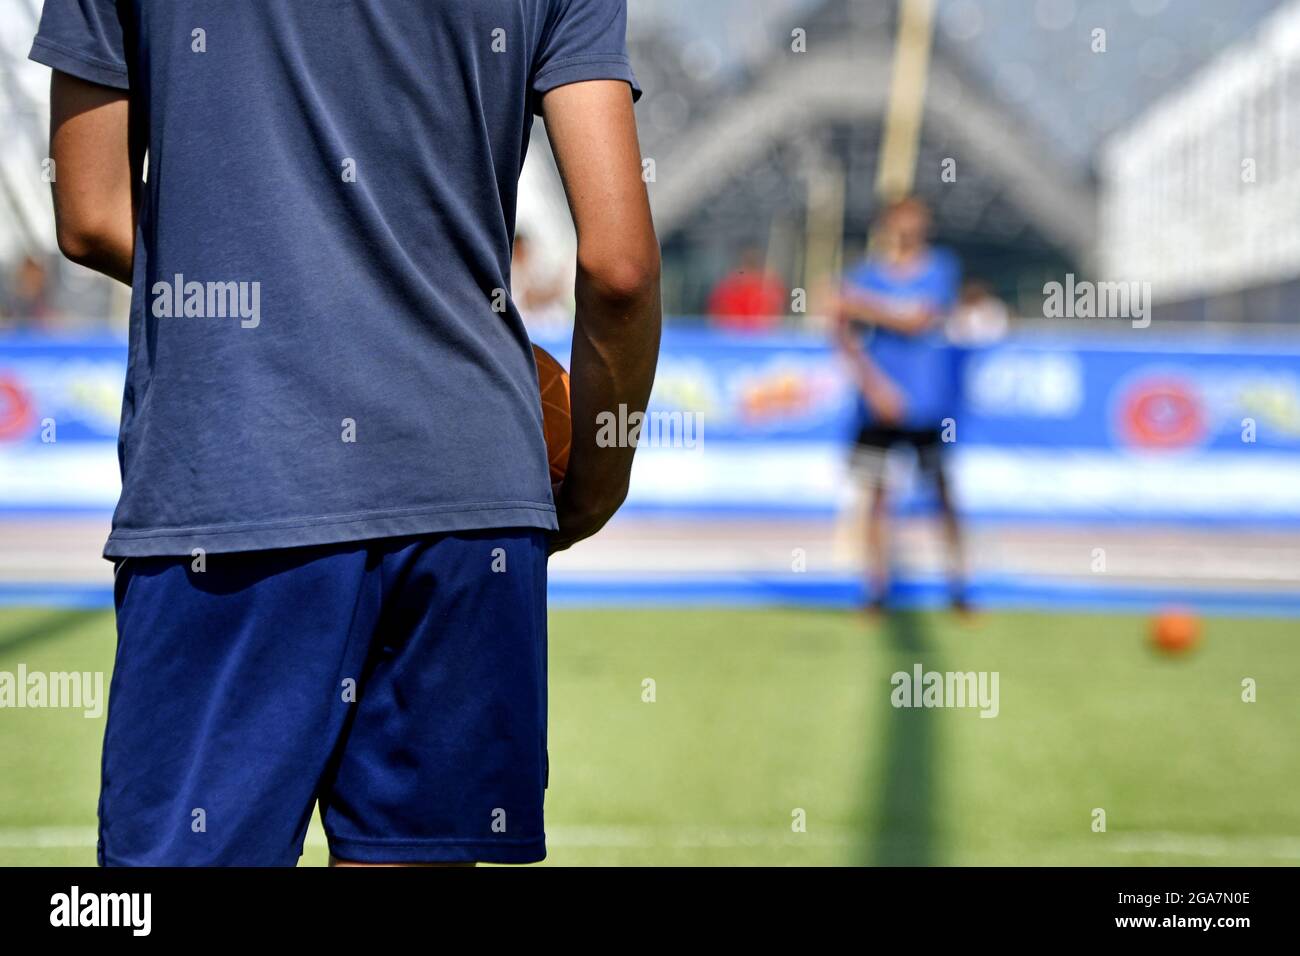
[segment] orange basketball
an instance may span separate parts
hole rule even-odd
[[[544,431],[552,484],[558,484],[563,478],[567,469],[572,437],[572,430],[568,373],[558,361],[545,350],[534,344],[533,350],[538,372]]]
[[[1160,614],[1152,621],[1151,640],[1154,646],[1165,653],[1177,654],[1187,652],[1198,643],[1201,633],[1200,620],[1192,613],[1180,610],[1169,610]]]

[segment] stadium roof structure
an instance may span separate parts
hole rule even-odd
[[[1006,296],[1041,286],[1041,275],[1070,268],[1088,272],[1096,254],[1098,205],[1094,158],[1099,144],[1228,40],[1277,6],[1278,0],[1245,0],[1232,8],[1190,0],[1188,16],[1151,18],[1165,7],[1165,0],[1102,0],[1081,10],[1070,0],[1027,2],[940,0],[919,151],[916,191],[935,207],[937,239],[958,249],[970,272],[992,281]],[[766,246],[772,261],[797,279],[801,271],[799,247],[819,180],[841,179],[844,257],[859,253],[877,207],[875,186],[896,34],[896,0],[790,0],[791,13],[781,26],[762,25],[762,41],[704,90],[687,62],[692,44],[678,41],[681,70],[663,65],[672,21],[641,22],[633,36],[634,58],[649,94],[640,109],[646,153],[657,161],[652,196],[667,259],[681,275],[667,292],[677,308],[699,307],[709,283],[742,246]],[[1112,49],[1104,60],[1088,47],[1094,19],[1109,31]],[[668,122],[657,122],[664,101],[691,104],[686,122],[667,109]],[[791,30],[806,31],[806,53],[791,50]],[[955,161],[956,182],[944,182],[940,175],[945,160]]]
[[[893,62],[895,4],[886,0],[828,0],[792,22],[768,56],[751,64],[747,74],[704,115],[662,147],[653,193],[656,219],[670,260],[675,249],[695,248],[687,259],[700,263],[699,246],[717,251],[704,270],[715,273],[741,245],[785,246],[775,257],[787,263],[787,273],[798,273],[804,224],[826,181],[841,198],[845,259],[861,251],[877,207],[875,183]],[[1013,292],[1026,263],[1039,275],[1048,267],[1085,262],[1092,253],[1096,226],[1095,184],[1087,169],[1051,148],[954,54],[939,35],[932,55],[915,190],[934,207],[938,239],[959,249],[970,266],[994,280],[1005,293]],[[791,50],[790,34],[796,27],[806,32],[806,53]],[[705,278],[681,291],[685,303],[699,302]],[[946,160],[955,161],[955,182],[940,176]]]

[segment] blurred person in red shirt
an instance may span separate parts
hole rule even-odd
[[[758,249],[750,247],[742,251],[735,269],[718,282],[711,293],[708,304],[708,314],[717,327],[737,331],[765,331],[778,325],[787,311],[787,289],[780,277],[765,268],[762,255]]]

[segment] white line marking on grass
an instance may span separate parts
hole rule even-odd
[[[1251,857],[1284,860],[1300,860],[1300,837],[1220,836],[1166,832],[1113,833],[1113,849],[1122,853],[1150,853],[1213,858],[1234,857]]]
[[[97,843],[97,830],[93,827],[38,827],[29,827],[0,829],[0,848],[27,849],[95,847]]]
[[[734,827],[589,825],[585,826],[556,826],[547,828],[547,844],[559,848],[645,848],[666,847],[687,849],[748,847],[851,846],[862,839],[853,831],[841,828],[816,829],[804,834],[785,832],[780,828],[738,828]],[[37,827],[0,828],[0,849],[86,848],[96,846],[97,832],[94,827]],[[306,837],[306,846],[325,846],[325,835],[314,828]]]
[[[589,825],[585,826],[556,826],[547,828],[547,844],[557,848],[596,848],[611,847],[698,849],[711,848],[831,846],[850,847],[864,843],[863,835],[851,829],[814,827],[805,833],[793,833],[786,827],[661,826]]]
[[[599,824],[580,826],[561,825],[548,828],[547,843],[556,849],[651,848],[693,849],[833,847],[858,847],[870,842],[863,833],[844,827],[814,828],[800,835],[775,827],[675,826]],[[1300,836],[1221,836],[1167,832],[1114,833],[1107,842],[1109,849],[1122,854],[1152,854],[1214,858],[1238,857],[1300,861]],[[0,849],[94,848],[97,841],[96,828],[32,826],[0,829]],[[319,847],[326,845],[325,835],[315,828],[306,837],[306,846]]]

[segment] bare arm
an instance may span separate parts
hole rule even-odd
[[[58,243],[66,258],[131,285],[135,224],[135,194],[140,175],[139,163],[132,161],[129,140],[129,93],[81,80],[55,70],[51,88],[51,157],[55,163],[55,177],[52,186]]]
[[[841,313],[855,319],[905,335],[918,335],[928,330],[938,317],[937,312],[923,306],[900,309],[891,307],[872,296],[861,294],[851,294],[840,299],[839,306]]]
[[[902,419],[904,412],[904,399],[896,386],[863,349],[851,327],[852,320],[842,312],[836,319],[836,341],[840,350],[848,360],[855,381],[866,402],[883,424],[896,424]]]
[[[553,538],[552,550],[561,550],[601,529],[626,498],[635,447],[601,447],[597,445],[598,417],[603,411],[618,417],[620,405],[630,414],[646,410],[657,362],[661,325],[659,249],[644,183],[630,88],[625,82],[600,80],[563,85],[546,93],[541,107],[577,233],[576,319],[570,369],[573,436],[568,469],[556,502],[560,529]]]

